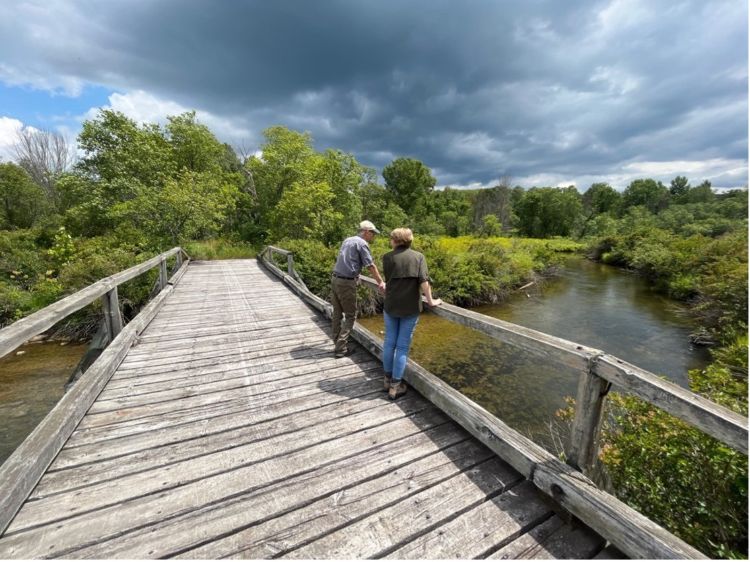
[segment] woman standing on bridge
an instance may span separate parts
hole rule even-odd
[[[442,299],[433,299],[429,282],[425,257],[420,253],[410,249],[413,238],[413,232],[407,228],[397,228],[390,233],[390,241],[392,251],[383,256],[383,268],[386,285],[384,311],[385,334],[383,352],[383,365],[385,373],[384,386],[392,400],[404,394],[407,388],[402,380],[414,331],[421,311],[420,289],[425,296],[430,307],[442,305]]]

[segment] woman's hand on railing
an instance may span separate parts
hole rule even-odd
[[[386,287],[386,283],[383,281],[381,281],[378,285],[378,289],[381,294],[385,294]]]
[[[427,301],[427,305],[430,307],[437,307],[443,304],[443,303],[442,299],[438,298],[436,299],[432,299]]]

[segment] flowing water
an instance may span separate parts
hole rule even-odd
[[[577,258],[567,262],[559,277],[520,292],[503,304],[477,307],[478,312],[603,350],[655,373],[664,375],[682,386],[687,386],[687,371],[708,364],[708,354],[704,349],[692,347],[687,336],[696,326],[685,316],[685,308],[651,291],[641,278],[618,269]],[[423,314],[418,324],[411,355],[418,362],[507,423],[549,448],[555,447],[549,425],[556,411],[565,406],[564,397],[575,396],[578,374],[563,366],[541,363],[535,358],[476,332],[429,314]],[[26,345],[0,361],[0,464],[4,461],[52,408],[64,393],[64,386],[87,346],[45,343]],[[359,319],[363,325],[382,336],[382,316]]]
[[[558,277],[545,281],[542,287],[533,286],[517,293],[502,304],[476,307],[477,312],[602,350],[659,375],[663,375],[681,386],[688,387],[687,370],[701,368],[708,364],[709,356],[705,349],[691,345],[688,335],[697,327],[687,316],[685,307],[650,290],[642,278],[620,269],[574,257],[566,263]],[[411,357],[445,381],[513,427],[550,449],[556,448],[553,429],[556,411],[566,406],[565,396],[575,397],[579,375],[567,367],[543,362],[533,356],[474,331],[426,313],[421,317],[415,333]],[[359,319],[361,324],[383,337],[382,316]]]
[[[64,394],[64,386],[86,349],[87,345],[61,345],[57,343],[37,343],[25,345],[0,360],[0,465],[49,412]]]

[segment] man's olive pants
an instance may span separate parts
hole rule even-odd
[[[332,324],[332,335],[334,342],[334,349],[335,353],[343,353],[347,351],[347,347],[349,336],[355,322],[357,299],[357,283],[356,279],[344,279],[332,276],[332,303],[333,307]],[[344,318],[342,322],[342,314]]]

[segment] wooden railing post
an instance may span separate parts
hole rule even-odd
[[[160,269],[159,270],[159,287],[160,291],[166,287],[168,280],[167,264],[166,259],[162,259],[159,265]]]
[[[567,464],[587,474],[591,474],[597,459],[599,436],[601,425],[604,401],[611,384],[594,373],[593,369],[598,356],[594,356],[590,361],[590,368],[580,375],[576,401],[575,415],[570,434],[566,456]]]
[[[287,254],[287,270],[289,275],[293,277],[295,272],[293,255],[294,254],[291,253]]]
[[[183,262],[183,258],[182,251],[179,251],[176,255],[176,265],[175,270],[179,270]]]
[[[123,322],[121,312],[119,307],[118,288],[115,286],[102,297],[102,302],[105,322],[108,332],[110,341],[114,339],[122,330],[123,326]]]

